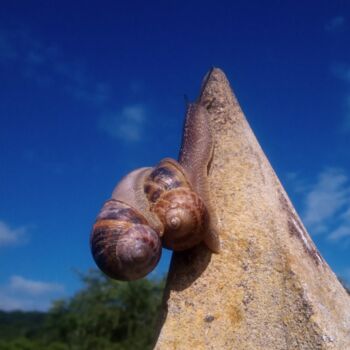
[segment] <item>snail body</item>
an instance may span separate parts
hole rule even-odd
[[[111,200],[105,203],[93,227],[90,241],[93,256],[100,269],[112,278],[124,280],[131,280],[143,277],[155,267],[161,257],[161,246],[176,251],[186,250],[204,241],[208,248],[214,252],[219,252],[219,243],[216,218],[210,202],[208,184],[208,168],[213,152],[213,143],[208,122],[207,110],[199,104],[191,104],[188,109],[186,114],[182,144],[178,161],[168,158],[164,159],[153,168],[141,168],[134,171],[125,176],[113,191]]]

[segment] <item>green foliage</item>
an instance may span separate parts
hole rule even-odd
[[[19,311],[9,312],[0,311],[0,338],[1,340],[17,338],[18,337],[24,337],[31,338],[36,337],[42,328],[45,322],[46,318],[46,314],[41,312],[23,312]]]
[[[82,350],[147,349],[151,348],[164,285],[164,280],[158,281],[145,279],[133,282],[123,282],[113,281],[96,271],[92,270],[81,276],[85,287],[69,300],[59,300],[54,303],[48,313],[44,315],[44,320],[37,323],[35,331],[28,325],[14,336],[14,329],[6,341],[0,341],[0,350],[29,350],[33,349],[38,350],[44,349],[53,350]],[[24,320],[19,317],[12,325]]]

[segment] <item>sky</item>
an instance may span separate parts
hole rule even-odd
[[[92,224],[100,208],[120,178],[135,168],[154,165],[164,157],[177,157],[185,108],[185,94],[191,101],[197,97],[202,77],[213,66],[223,69],[229,79],[244,112],[260,143],[322,255],[337,274],[350,283],[350,1],[218,1],[214,3],[207,1],[90,1],[33,1],[4,1],[0,14],[0,310],[48,310],[52,299],[69,297],[81,287],[77,272],[84,272],[95,266],[89,250],[89,237]],[[163,250],[163,258],[152,276],[161,276],[167,272],[170,253]]]

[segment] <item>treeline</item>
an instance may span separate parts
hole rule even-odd
[[[84,287],[70,299],[55,301],[48,313],[32,312],[0,312],[0,350],[98,350],[151,349],[154,338],[157,320],[164,287],[164,280],[151,280],[145,279],[133,282],[123,282],[113,281],[107,278],[99,272],[95,270],[81,276]]]
[[[151,349],[154,340],[156,325],[164,287],[164,280],[150,280],[146,279],[128,283],[113,281],[107,278],[98,271],[93,270],[81,276],[84,285],[82,289],[71,298],[54,302],[51,308],[47,313],[37,312],[6,312],[0,311],[0,350],[144,350]],[[350,291],[342,279],[340,280],[350,295]]]

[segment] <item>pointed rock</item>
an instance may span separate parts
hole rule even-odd
[[[211,254],[203,244],[189,251],[174,254],[171,265],[167,283],[162,320],[155,349],[255,349],[350,349],[350,298],[316,248],[250,128],[223,72],[214,68],[208,74],[203,84],[200,100],[210,106],[210,123],[215,139],[215,149],[210,171],[211,195],[220,224],[221,254]]]

